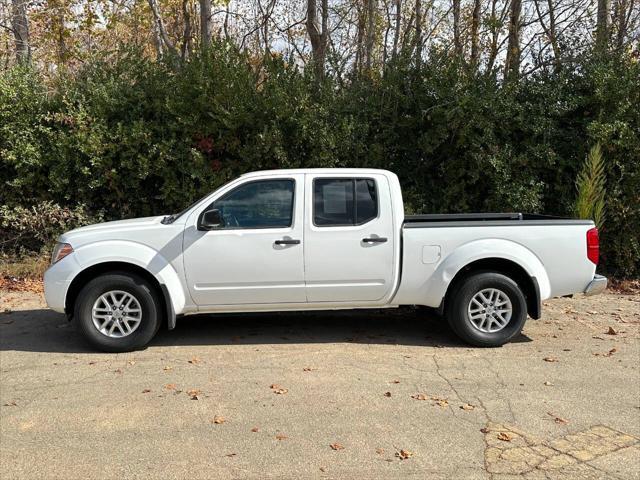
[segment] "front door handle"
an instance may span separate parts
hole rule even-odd
[[[387,242],[388,239],[385,237],[367,237],[369,238],[364,238],[361,240],[365,243],[383,243]]]
[[[274,241],[275,245],[297,245],[301,243],[300,240],[296,239],[279,239],[279,240]]]

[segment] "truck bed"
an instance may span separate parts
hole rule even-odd
[[[591,220],[585,220],[554,216],[526,213],[517,213],[468,213],[446,214],[428,214],[406,215],[404,221],[403,228],[421,228],[445,226],[453,227],[458,226],[507,226],[530,225],[560,225],[573,224],[577,225],[590,224]]]

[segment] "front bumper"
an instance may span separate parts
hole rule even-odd
[[[606,277],[596,274],[583,293],[587,296],[590,296],[600,294],[606,289],[608,281]]]

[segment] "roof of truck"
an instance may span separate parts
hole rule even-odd
[[[387,175],[391,173],[390,171],[381,169],[361,168],[301,168],[299,169],[280,169],[256,171],[247,173],[241,176],[243,177],[258,176],[262,176],[270,174],[305,174],[309,173],[318,174],[336,174],[349,175],[356,174],[360,175],[373,174],[382,174]]]

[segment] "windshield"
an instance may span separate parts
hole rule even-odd
[[[168,224],[172,223],[186,213],[196,205],[206,198],[210,196],[214,192],[210,192],[200,198],[178,213],[172,214],[165,217],[162,221],[163,224]],[[219,190],[229,184],[231,182],[227,182],[217,189],[216,191]]]

